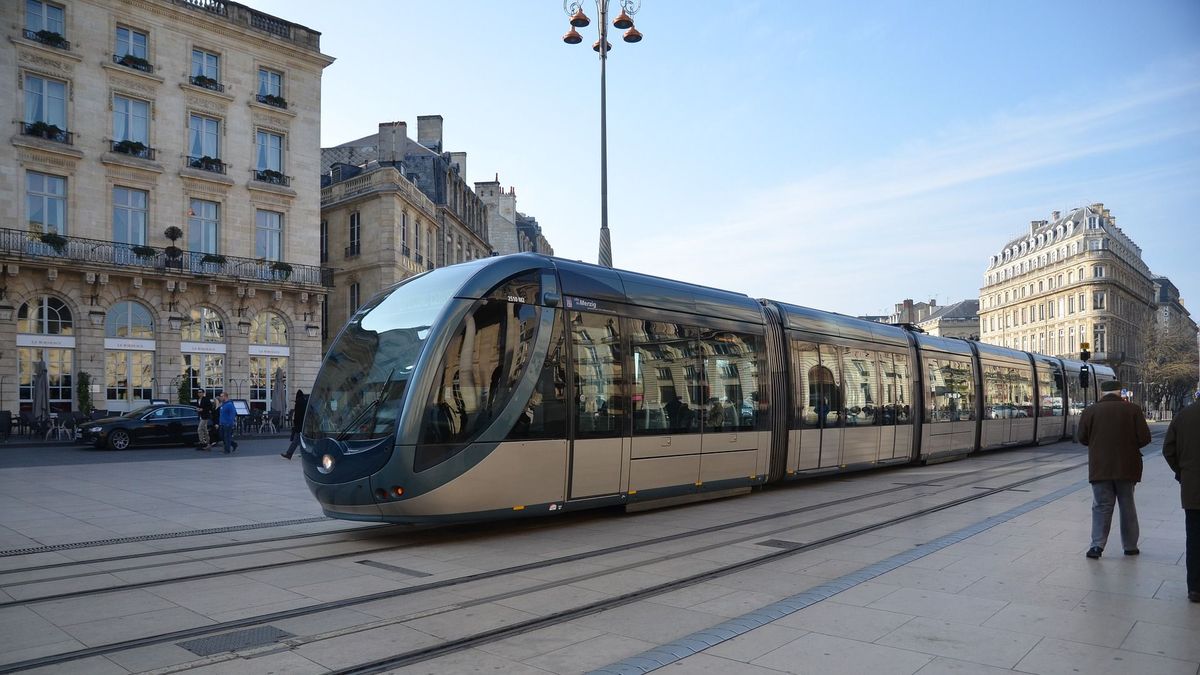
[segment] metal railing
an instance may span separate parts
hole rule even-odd
[[[224,85],[212,78],[202,75],[193,75],[189,77],[189,83],[195,86],[219,92],[224,92],[225,88]]]
[[[69,51],[71,48],[71,43],[56,32],[42,30],[40,31],[34,31],[27,29],[23,29],[23,37],[30,40]]]
[[[345,248],[344,258],[349,258],[359,256],[361,253],[361,247],[357,244],[353,244]]]
[[[73,133],[59,128],[53,125],[45,125],[40,122],[21,122],[21,133],[23,135],[41,138],[69,145],[73,145]]]
[[[148,73],[153,73],[155,69],[153,65],[142,59],[129,54],[119,55],[113,53],[113,62],[120,65]]]
[[[155,149],[139,142],[119,141],[114,140],[111,147],[113,152],[124,154],[144,159],[154,160],[156,155]]]
[[[273,170],[254,170],[254,180],[271,184],[283,186],[290,186],[290,177]]]
[[[212,254],[196,251],[171,249],[173,256],[163,249],[108,241],[56,235],[52,236],[29,231],[0,228],[0,256],[20,256],[25,258],[66,260],[118,267],[124,269],[134,268],[165,273],[188,273],[200,277],[210,277],[222,281],[238,280],[333,287],[333,273],[331,269],[318,266]]]
[[[226,174],[226,164],[219,159],[208,157],[202,157],[188,156],[186,159],[188,167],[221,174]]]
[[[256,101],[263,104],[282,109],[287,109],[288,105],[286,100],[279,96],[267,94],[256,94]]]

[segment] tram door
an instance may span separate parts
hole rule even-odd
[[[617,494],[622,488],[622,475],[629,442],[623,431],[628,428],[626,417],[628,408],[624,377],[620,322],[615,315],[568,311],[567,315],[570,344],[571,366],[568,376],[573,378],[574,401],[568,405],[573,419],[574,434],[571,441],[568,498],[577,499]]]

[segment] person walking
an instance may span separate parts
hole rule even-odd
[[[1117,380],[1101,383],[1102,398],[1082,412],[1076,439],[1089,448],[1089,481],[1093,490],[1091,545],[1085,555],[1092,559],[1100,558],[1108,538],[1115,504],[1120,508],[1119,526],[1125,555],[1138,555],[1139,528],[1134,499],[1134,486],[1142,477],[1142,457],[1140,451],[1152,438],[1142,410],[1138,405],[1123,400],[1121,396],[1122,384]]]
[[[307,405],[308,398],[301,389],[297,389],[294,404],[292,419],[291,441],[288,450],[280,455],[290,461],[296,449],[300,444],[300,435],[302,428]]]
[[[196,449],[202,451],[210,451],[213,443],[210,437],[209,430],[214,410],[213,400],[207,396],[207,390],[201,389],[198,392],[198,399],[197,406],[199,410],[199,421],[197,429],[198,437],[198,446]]]
[[[223,443],[224,450],[224,454],[229,454],[237,450],[238,444],[233,438],[234,429],[236,425],[237,415],[236,409],[232,401],[229,400],[227,393],[221,392],[218,397],[220,404],[218,411],[218,417],[219,429]]]
[[[1188,598],[1191,602],[1200,602],[1200,399],[1176,414],[1169,426],[1163,444],[1163,455],[1181,486],[1181,503],[1185,511],[1186,553],[1186,574]]]

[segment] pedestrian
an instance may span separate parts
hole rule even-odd
[[[1200,602],[1200,401],[1196,401],[1175,415],[1167,431],[1163,446],[1163,454],[1181,487],[1181,503],[1185,511],[1186,553],[1186,572],[1188,599],[1192,602]]]
[[[1120,508],[1119,526],[1125,555],[1138,555],[1139,528],[1134,499],[1134,486],[1142,477],[1142,457],[1139,449],[1150,443],[1151,436],[1143,411],[1138,405],[1123,400],[1121,396],[1122,383],[1112,380],[1101,383],[1102,398],[1082,412],[1077,434],[1078,441],[1089,448],[1089,481],[1093,490],[1091,545],[1085,555],[1095,560],[1101,556],[1108,538],[1115,504]]]
[[[218,397],[220,404],[218,411],[218,419],[219,429],[223,443],[224,450],[224,454],[229,454],[237,450],[238,444],[233,438],[234,428],[236,424],[237,416],[237,412],[233,402],[229,400],[227,393],[221,392]]]
[[[209,451],[213,444],[210,437],[209,430],[214,410],[213,401],[209,398],[205,389],[199,389],[197,394],[198,398],[197,406],[199,410],[199,422],[197,427],[198,439],[198,446],[196,449],[202,451]]]
[[[303,423],[307,405],[308,398],[301,389],[297,389],[294,404],[292,419],[291,441],[287,451],[280,455],[290,461],[296,449],[300,444],[300,435],[303,427]]]

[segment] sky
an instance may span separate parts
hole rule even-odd
[[[1111,1],[978,0],[709,2],[645,0],[634,18],[644,41],[629,45],[611,28],[607,89],[609,224],[616,267],[849,314],[886,314],[905,298],[949,303],[978,296],[990,256],[1051,213],[1102,201],[1136,245],[1154,274],[1171,277],[1188,307],[1200,307],[1200,227],[1195,208],[1200,189],[1200,1],[1182,0]],[[600,83],[595,2],[583,2],[592,22],[579,46],[560,41],[569,27],[560,2],[357,0],[242,0],[250,6],[322,32],[321,50],[338,60],[323,73],[322,146],[328,147],[374,133],[380,121],[406,120],[413,139],[419,114],[444,118],[444,150],[467,152],[467,181],[498,180],[516,191],[518,210],[537,219],[558,256],[596,263],[600,220]]]

